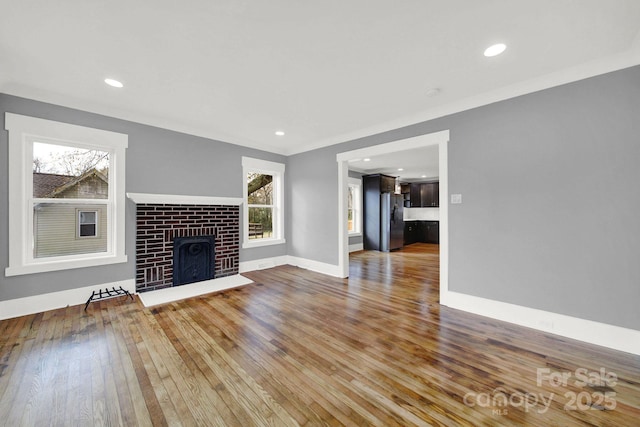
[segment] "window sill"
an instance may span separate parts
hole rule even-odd
[[[244,241],[242,245],[242,249],[261,247],[282,244],[286,243],[286,239],[260,239],[257,240]]]
[[[79,268],[105,265],[121,263],[125,263],[128,259],[126,255],[121,255],[117,256],[103,256],[92,258],[59,261],[41,262],[34,264],[30,264],[8,267],[5,270],[5,275],[6,277],[30,274],[54,271],[58,271]]]
[[[348,236],[351,237],[358,237],[362,236],[362,233],[360,232],[352,232],[348,233]]]

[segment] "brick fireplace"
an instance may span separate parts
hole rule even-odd
[[[239,222],[239,205],[168,204],[150,203],[137,203],[136,215],[136,292],[144,292],[173,286],[174,239],[184,237],[215,236],[215,266],[214,277],[219,278],[238,274],[240,237]]]

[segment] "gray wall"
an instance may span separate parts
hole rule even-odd
[[[242,197],[242,172],[241,157],[246,156],[286,163],[286,158],[279,155],[112,118],[11,96],[0,94],[0,186],[0,301],[110,282],[135,278],[135,204],[128,199],[126,207],[126,252],[129,261],[125,264],[86,268],[9,277],[4,277],[4,270],[8,263],[8,171],[7,156],[8,150],[7,133],[4,129],[5,112],[9,112],[128,134],[129,138],[126,169],[126,192],[231,197]],[[240,251],[240,261],[247,261],[286,254],[286,244]]]
[[[396,130],[289,157],[289,179],[297,199],[291,209],[292,225],[288,246],[289,254],[332,264],[338,264],[337,207],[337,153],[446,129],[451,130],[448,157],[450,193],[462,193],[463,204],[450,206],[449,220],[450,236],[449,288],[453,291],[640,330],[640,222],[636,219],[640,210],[640,92],[640,66],[627,69],[519,97]]]
[[[288,212],[287,229],[287,240],[288,254],[330,264],[337,264],[337,244],[338,222],[337,193],[338,189],[337,178],[337,164],[335,158],[334,150],[323,149],[300,154],[294,157],[294,162],[289,161],[287,165],[287,181],[290,203]]]
[[[241,261],[288,254],[330,264],[338,264],[337,153],[446,129],[452,133],[449,148],[449,191],[463,194],[463,205],[450,205],[450,290],[640,330],[640,238],[640,223],[635,219],[640,211],[640,193],[636,187],[640,180],[640,66],[623,70],[365,138],[285,158],[281,156],[83,112],[0,94],[0,113],[8,111],[129,134],[127,166],[127,191],[132,192],[242,197],[241,155],[286,163],[286,245],[241,251]],[[127,264],[5,278],[0,275],[0,300],[132,278],[134,270],[135,205],[127,202]],[[0,267],[3,271],[8,262],[7,175],[7,132],[0,132]]]

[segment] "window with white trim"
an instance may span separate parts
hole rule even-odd
[[[88,211],[78,210],[78,237],[81,238],[94,237],[98,237],[98,229],[99,225],[98,220],[98,211]]]
[[[351,178],[348,179],[348,186],[347,217],[348,222],[347,227],[349,235],[360,235],[362,232],[362,194],[361,179]]]
[[[243,210],[243,248],[255,247],[268,245],[285,243],[284,234],[284,178],[285,164],[278,163],[246,157],[242,157],[243,175],[243,195],[244,199]]]
[[[14,114],[5,113],[5,127],[9,132],[9,221],[10,225],[9,264],[4,273],[8,276],[126,262],[127,258],[124,251],[125,159],[128,135]]]

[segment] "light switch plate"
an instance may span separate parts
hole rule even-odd
[[[462,195],[460,194],[451,194],[451,204],[461,204],[462,202]]]

